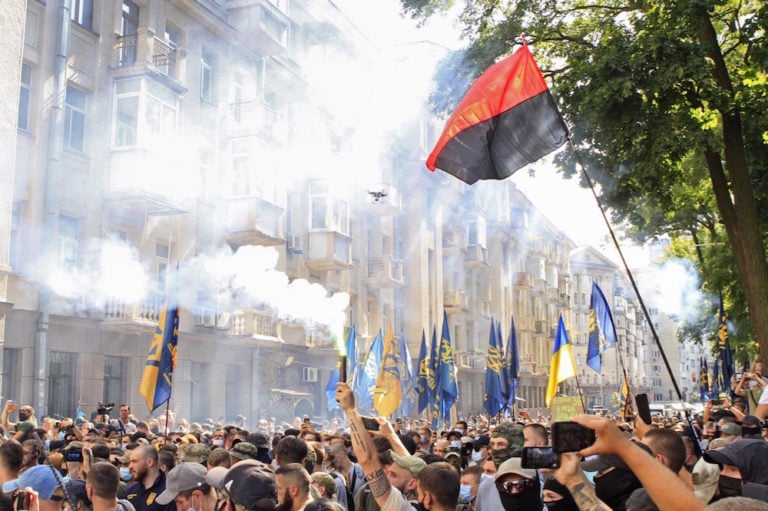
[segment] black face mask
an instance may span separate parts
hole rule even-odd
[[[21,411],[19,411],[18,414],[19,421],[23,422],[29,419],[29,414],[25,412]]]
[[[534,486],[528,490],[522,493],[510,494],[499,492],[504,511],[518,511],[539,510],[543,507],[540,492],[540,482],[536,476]]]
[[[563,499],[564,500],[555,501],[547,503],[544,503],[546,507],[547,511],[576,511],[579,509],[573,500],[569,500]]]
[[[595,490],[597,497],[615,511],[624,511],[626,501],[634,490],[642,486],[632,472],[617,468],[595,479]]]
[[[735,496],[741,496],[742,492],[742,480],[735,478],[721,475],[718,482],[718,488],[719,492],[718,499]]]

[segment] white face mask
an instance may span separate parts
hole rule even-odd
[[[482,475],[481,473],[481,484],[484,482],[488,480],[493,481],[495,480],[495,477],[492,475],[483,473]]]
[[[215,447],[223,447],[224,445],[224,440],[222,439],[214,439],[212,443]]]
[[[471,458],[473,462],[478,463],[483,460],[483,456],[481,451],[477,451],[473,450],[471,454]]]
[[[202,511],[202,502],[200,502],[200,506],[199,508],[195,508],[194,505],[194,496],[192,499],[192,507],[188,508],[188,510],[186,511]]]

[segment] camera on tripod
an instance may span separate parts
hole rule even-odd
[[[106,415],[111,411],[112,411],[115,405],[115,403],[114,402],[108,403],[103,403],[99,402],[97,406],[97,414],[100,415]]]

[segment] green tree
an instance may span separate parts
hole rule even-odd
[[[768,269],[765,240],[768,223],[768,80],[765,75],[768,64],[768,4],[754,0],[539,0],[468,0],[461,18],[468,47],[460,54],[450,56],[442,65],[431,101],[438,114],[449,111],[466,88],[467,80],[498,58],[512,53],[515,40],[524,33],[532,37],[536,58],[549,79],[563,115],[571,129],[571,139],[588,173],[600,186],[601,199],[616,220],[630,226],[631,235],[639,239],[663,235],[691,239],[691,255],[699,265],[709,291],[726,294],[726,303],[745,310],[727,311],[732,318],[748,311],[750,327],[760,342],[761,359],[768,360]],[[451,0],[401,0],[405,14],[422,19],[451,5]],[[566,177],[577,175],[578,159],[573,150],[560,152],[556,161]]]

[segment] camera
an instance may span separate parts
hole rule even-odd
[[[106,415],[111,411],[113,410],[115,406],[114,402],[109,403],[105,403],[99,402],[97,406],[97,414],[100,415]]]

